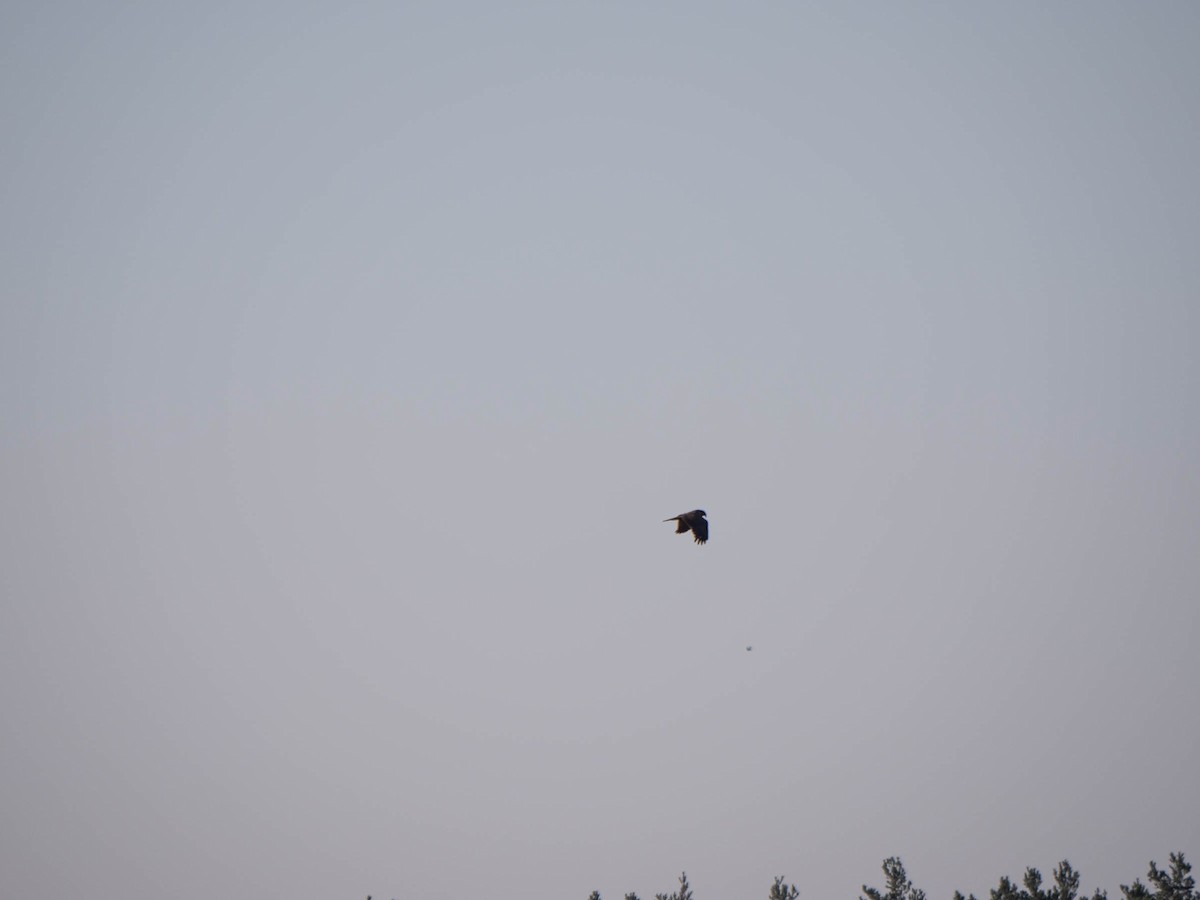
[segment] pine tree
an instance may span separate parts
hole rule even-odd
[[[1195,889],[1195,879],[1189,874],[1192,867],[1184,858],[1184,853],[1170,853],[1170,862],[1169,871],[1160,870],[1154,861],[1150,861],[1150,867],[1147,878],[1156,889],[1152,894],[1138,879],[1130,886],[1122,885],[1121,889],[1127,900],[1200,900],[1200,894]]]
[[[679,880],[680,884],[679,890],[669,895],[660,893],[655,895],[657,900],[694,900],[686,874],[685,870],[681,875]]]
[[[784,876],[777,876],[771,888],[768,896],[768,900],[796,900],[799,896],[799,890],[793,885],[788,885],[784,880]]]
[[[925,900],[925,893],[914,887],[912,883],[908,878],[903,865],[899,857],[890,857],[884,861],[882,868],[886,879],[886,893],[880,891],[863,884],[863,890],[869,900]]]
[[[998,887],[990,892],[991,900],[1077,900],[1081,876],[1065,859],[1055,868],[1053,886],[1046,890],[1042,888],[1042,875],[1038,869],[1031,867],[1027,868],[1023,880],[1024,889],[1019,889],[1008,877],[1002,877]],[[1106,900],[1106,893],[1097,889],[1091,898],[1081,898],[1081,900]],[[961,894],[956,894],[956,898],[961,898]]]

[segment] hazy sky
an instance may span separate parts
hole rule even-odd
[[[764,897],[774,875],[786,874],[808,900],[852,900],[893,853],[935,900],[1066,858],[1111,894],[1176,849],[1200,862],[1200,611],[1200,6],[1195,3],[12,3],[0,13],[0,729],[0,895],[17,898],[577,898],[669,891],[686,868],[699,900]],[[697,506],[708,510],[713,539],[701,549],[660,520]]]

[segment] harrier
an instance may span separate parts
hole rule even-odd
[[[703,545],[708,539],[708,524],[705,511],[698,509],[663,520],[665,522],[676,521],[677,525],[675,533],[680,534],[692,531],[696,543]]]

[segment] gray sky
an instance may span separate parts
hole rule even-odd
[[[1157,4],[81,3],[9,3],[0,15],[0,497],[0,797],[0,895],[16,897],[440,897],[563,898],[669,891],[686,868],[700,900],[762,896],[780,872],[812,899],[853,898],[893,853],[934,899],[1069,857],[1091,887],[1116,889],[1177,848],[1199,858],[1200,361],[1200,5]],[[713,540],[699,549],[660,520],[698,505],[710,513]]]

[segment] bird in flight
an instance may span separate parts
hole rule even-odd
[[[676,521],[677,525],[675,533],[680,534],[692,531],[696,543],[703,545],[708,539],[708,524],[705,511],[698,509],[663,520],[665,522]]]

